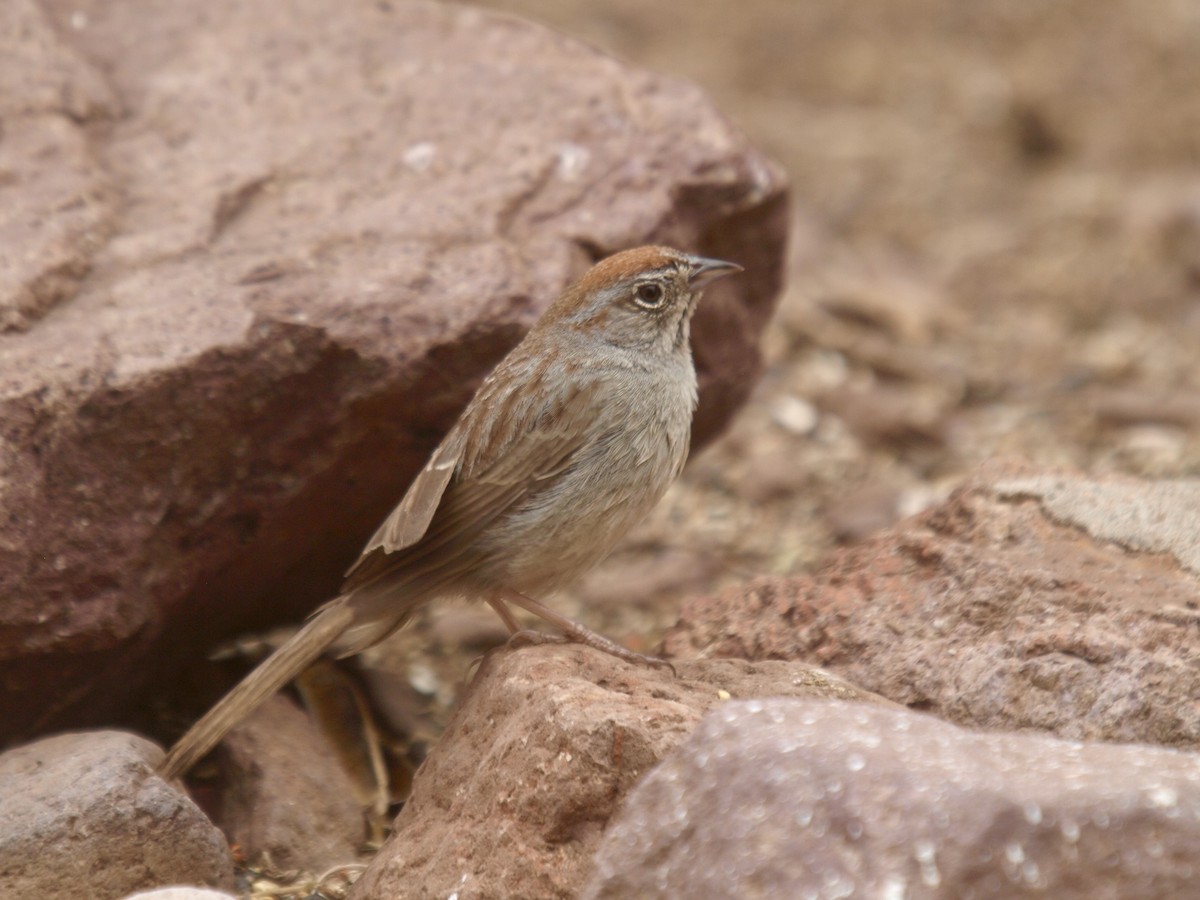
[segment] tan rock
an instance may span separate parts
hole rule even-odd
[[[678,679],[664,671],[628,664],[579,646],[549,646],[497,652],[487,656],[463,704],[415,778],[412,796],[396,821],[395,832],[351,892],[354,900],[457,895],[462,900],[484,897],[575,897],[590,872],[591,858],[609,818],[627,792],[696,726],[704,712],[734,698],[776,696],[872,700],[869,694],[808,666],[776,662],[750,663],[728,660],[678,661]]]

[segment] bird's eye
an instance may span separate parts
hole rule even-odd
[[[640,306],[647,309],[657,309],[662,305],[665,294],[662,285],[652,282],[647,282],[637,286],[634,293],[634,300]]]

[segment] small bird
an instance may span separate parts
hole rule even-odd
[[[521,629],[509,605],[524,609],[558,628],[565,637],[630,661],[662,663],[625,648],[532,599],[566,585],[600,560],[659,500],[685,465],[698,390],[690,343],[690,324],[701,290],[714,279],[742,270],[738,265],[655,245],[623,251],[599,262],[557,299],[489,376],[347,574],[339,596],[322,607],[307,624],[228,693],[177,742],[158,769],[168,779],[179,777],[219,742],[229,730],[330,648],[344,657],[365,650],[405,624],[422,604],[444,597],[463,596],[487,601],[514,635]]]

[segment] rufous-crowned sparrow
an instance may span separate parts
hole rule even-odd
[[[216,745],[232,727],[332,646],[343,656],[362,651],[403,625],[421,604],[445,596],[468,596],[488,601],[514,634],[520,628],[507,604],[523,608],[556,626],[565,636],[626,659],[649,661],[530,598],[567,584],[605,556],[616,542],[655,505],[681,470],[687,457],[697,386],[690,345],[690,323],[701,288],[716,278],[741,270],[736,264],[689,255],[666,247],[648,246],[621,252],[598,263],[556,301],[490,375],[348,573],[340,594],[220,701],[175,744],[158,770],[168,779],[179,776]]]

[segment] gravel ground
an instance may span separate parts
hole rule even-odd
[[[1081,0],[1018,7],[1000,0],[963,5],[955,0],[809,2],[705,0],[687,5],[613,0],[512,0],[484,4],[552,24],[638,64],[702,83],[724,111],[785,166],[794,184],[795,220],[789,284],[767,342],[766,377],[727,435],[698,455],[667,500],[611,559],[556,605],[636,649],[653,649],[685,597],[762,575],[810,570],[834,545],[855,541],[942,497],[981,461],[995,456],[1159,478],[1200,473],[1200,57],[1200,12],[1194,4],[1164,0],[1095,4]],[[432,737],[478,649],[501,635],[484,609],[445,607],[377,652],[373,663],[407,674]]]

